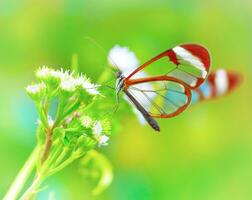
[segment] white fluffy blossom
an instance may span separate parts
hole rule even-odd
[[[100,94],[98,90],[96,89],[100,86],[92,83],[83,75],[78,76],[74,76],[74,72],[70,73],[67,69],[67,71],[65,71],[61,68],[60,70],[56,70],[43,66],[36,71],[36,74],[37,78],[46,82],[49,80],[55,79],[60,82],[59,83],[60,88],[64,91],[70,92],[74,92],[78,86],[79,89],[79,87],[83,89],[89,93],[91,95],[96,95]]]
[[[110,51],[108,57],[108,59],[111,65],[115,67],[118,67],[119,69],[123,74],[123,75],[127,77],[129,75],[139,66],[139,61],[136,56],[134,52],[130,51],[127,47],[122,47],[118,45],[115,45]],[[136,115],[138,119],[141,124],[146,124],[146,121],[142,115],[125,95],[124,97],[129,103],[132,107],[133,111]],[[150,83],[142,83],[137,86],[138,89],[152,90],[154,89],[152,84]],[[143,78],[148,76],[148,74],[142,71],[136,73],[133,77],[134,78]],[[137,90],[132,91],[132,92],[135,97],[139,97],[140,100],[142,97],[142,92],[137,91]],[[151,105],[150,101],[145,101],[143,106],[148,109]],[[154,99],[157,95],[154,93],[149,93],[149,98]]]
[[[107,146],[108,144],[109,137],[105,135],[103,135],[99,137],[98,145],[101,146]]]
[[[36,71],[36,74],[37,78],[42,79],[44,79],[50,76],[51,74],[52,69],[51,71],[51,69],[45,66],[44,66],[40,68]]]
[[[131,71],[135,69],[135,68],[139,66],[139,61],[136,56],[135,53],[129,50],[128,47],[122,47],[119,45],[115,45],[109,52],[108,56],[108,60],[111,66],[112,65],[114,67],[118,67],[120,71],[124,72],[129,70]]]
[[[98,142],[99,147],[100,146],[104,146],[108,145],[108,143],[109,137],[103,134],[103,128],[101,122],[97,121],[96,121],[93,126],[93,133]]]
[[[26,88],[26,90],[28,94],[33,94],[33,95],[41,93],[46,87],[44,83],[38,83],[40,84],[36,84],[28,85]]]
[[[60,88],[65,91],[71,92],[75,91],[76,87],[75,82],[73,77],[69,75],[66,75],[61,79]]]
[[[45,66],[44,66],[40,68],[36,71],[36,77],[41,80],[47,80],[51,78],[53,78],[59,80],[63,79],[65,76],[69,75],[67,70],[65,73],[62,68],[60,70],[56,70],[49,68]]]
[[[94,123],[93,130],[93,132],[95,136],[100,136],[101,135],[103,130],[101,122],[97,121]]]
[[[90,80],[85,80],[82,84],[83,89],[85,89],[88,93],[92,95],[96,95],[100,94],[98,90],[96,89],[100,86],[95,84],[94,84],[89,81]]]
[[[89,81],[85,76],[81,75],[75,78],[74,79],[74,83],[76,87],[81,87],[91,95],[96,95],[100,94],[98,90],[96,89],[100,86],[95,84],[94,84]]]
[[[82,75],[79,76],[74,79],[74,81],[76,86],[82,86],[85,81],[86,81],[86,77],[85,77]]]
[[[62,68],[60,69],[62,70],[51,70],[50,75],[54,78],[60,79],[64,78],[64,74],[65,75]]]
[[[54,121],[51,116],[48,115],[48,125],[51,127],[53,127],[54,123]]]

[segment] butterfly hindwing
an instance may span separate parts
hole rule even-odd
[[[225,95],[237,88],[240,84],[242,79],[242,77],[240,73],[227,70],[223,69],[219,69],[214,72],[210,73],[206,81],[198,88],[194,90],[192,90],[192,103],[197,103],[197,102],[209,99],[214,99]]]
[[[179,114],[185,110],[189,104],[191,100],[191,92],[189,88],[182,82],[178,80],[172,78],[168,78],[165,80],[159,80],[143,82],[136,83],[129,86],[127,90],[143,107],[152,117],[159,118],[166,118],[173,117]]]

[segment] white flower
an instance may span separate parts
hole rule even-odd
[[[82,76],[79,76],[76,78],[74,80],[76,86],[82,86],[86,79],[86,78],[81,75]]]
[[[98,144],[100,146],[107,146],[108,144],[109,137],[105,135],[103,135],[99,137]]]
[[[41,93],[46,87],[44,83],[38,83],[40,84],[36,84],[28,85],[26,88],[27,93],[33,95]]]
[[[99,85],[92,84],[90,81],[86,80],[82,83],[83,90],[84,88],[88,93],[92,95],[96,95],[101,94],[99,92],[96,88],[100,87],[99,86]]]
[[[67,117],[65,121],[67,123],[65,124],[70,124],[72,120],[72,117]]]
[[[45,66],[43,66],[43,67],[37,70],[36,75],[39,79],[41,79],[45,81],[49,80],[49,78],[55,79],[60,81],[60,88],[65,91],[69,92],[73,92],[75,91],[77,87],[81,87],[91,95],[96,95],[100,94],[98,90],[96,89],[100,86],[98,85],[92,84],[85,76],[81,75],[76,77],[72,74],[74,74],[74,72],[69,73],[71,72],[68,70],[64,71],[62,68],[59,70],[54,70],[49,68]]]
[[[120,71],[124,72],[129,70],[131,71],[135,69],[135,68],[139,66],[139,61],[136,56],[134,52],[130,51],[127,47],[122,47],[118,45],[115,45],[109,52],[108,56],[108,60],[110,64],[114,67],[118,67]]]
[[[103,131],[102,125],[101,122],[97,121],[94,123],[93,130],[93,132],[95,136],[101,136],[101,135]]]
[[[48,123],[49,127],[53,127],[54,123],[54,121],[51,116],[48,116]]]
[[[93,129],[93,133],[95,137],[98,142],[98,146],[104,146],[108,145],[108,143],[109,137],[101,133],[103,133],[103,128],[101,122],[97,121],[94,124]]]
[[[51,70],[50,74],[53,78],[62,79],[64,77],[64,73],[62,67],[61,70]]]
[[[88,116],[84,116],[81,121],[82,125],[87,128],[91,127],[92,123],[92,119]]]
[[[73,77],[67,73],[65,72],[64,76],[61,78],[61,82],[60,85],[61,89],[68,92],[72,92],[75,91],[76,87],[75,86],[75,82]]]
[[[37,78],[45,81],[50,79],[51,78],[59,80],[63,79],[64,77],[69,76],[68,72],[66,73],[65,71],[65,74],[62,68],[60,70],[56,70],[49,68],[45,66],[42,66],[44,67],[38,69],[36,72],[36,74]]]
[[[118,67],[125,77],[126,77],[132,73],[139,65],[139,61],[136,56],[134,52],[130,51],[127,47],[122,47],[118,45],[115,45],[110,51],[108,57],[109,62],[112,66],[117,67]],[[138,119],[141,124],[146,124],[146,121],[142,115],[131,102],[127,97],[126,94],[124,97],[129,103],[132,107],[134,112]],[[135,86],[136,87],[140,89],[149,90],[154,90],[153,85],[150,83],[143,83]],[[148,76],[149,75],[142,71],[138,71],[132,78],[144,78]],[[133,95],[138,99],[147,98],[143,96],[142,92],[136,90],[132,91]],[[151,102],[149,101],[144,101],[142,105],[146,108],[150,108],[151,106]],[[148,93],[148,95],[150,99],[154,99],[157,95],[154,93]]]
[[[92,95],[96,95],[100,94],[98,90],[96,88],[100,87],[98,86],[100,85],[96,85],[90,82],[85,76],[81,75],[79,76],[78,77],[74,79],[75,85],[77,87],[79,87],[80,86],[90,94]]]
[[[51,69],[45,66],[43,66],[43,67],[38,69],[36,72],[36,74],[37,78],[42,79],[44,79],[48,77],[48,75],[49,77],[51,73]]]

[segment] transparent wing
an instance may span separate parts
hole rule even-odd
[[[128,92],[135,98],[152,117],[161,118],[166,118],[173,117],[179,114],[185,110],[189,104],[191,100],[191,92],[190,88],[178,80],[174,82],[174,78],[170,80],[158,80],[149,82],[145,82],[131,85],[127,88]]]

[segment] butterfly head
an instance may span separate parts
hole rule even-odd
[[[114,74],[116,74],[116,78],[118,79],[123,76],[121,71],[118,71]]]
[[[124,83],[125,78],[121,71],[118,71],[116,74],[117,79],[116,84],[116,89],[118,92],[123,89]]]
[[[117,76],[116,85],[116,94],[118,95],[123,88],[124,86],[124,82],[125,78],[121,71],[117,71],[119,72],[116,72],[116,78]]]

